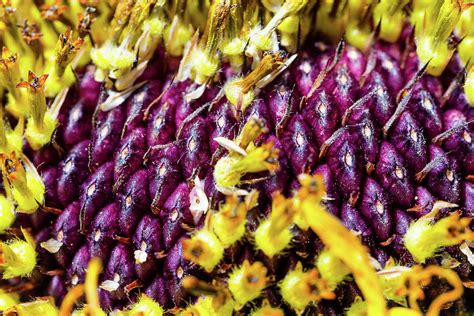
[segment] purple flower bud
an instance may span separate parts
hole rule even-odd
[[[65,118],[62,137],[64,142],[67,146],[73,146],[78,143],[84,140],[89,139],[92,128],[92,120],[93,110],[88,105],[81,101],[80,101],[74,105]]]
[[[284,130],[283,134],[281,138],[281,142],[291,163],[292,170],[297,174],[308,172],[314,165],[317,159],[318,151],[315,146],[314,137],[310,129],[301,116],[302,115],[296,114],[291,120]]]
[[[194,175],[196,170],[202,170],[209,164],[210,158],[210,151],[208,139],[208,127],[204,119],[198,118],[195,120],[185,125],[182,131],[181,139],[185,140],[183,147],[182,156],[180,160],[181,165],[185,178],[190,179]]]
[[[375,173],[383,188],[385,188],[400,205],[406,206],[410,206],[414,197],[415,191],[414,193],[413,179],[411,178],[411,174],[405,167],[405,163],[403,158],[391,144],[385,141],[384,141],[381,146],[379,158],[376,166]]]
[[[56,220],[53,231],[53,238],[63,244],[55,255],[58,262],[63,266],[67,265],[71,259],[72,255],[78,248],[82,239],[79,230],[79,225],[80,203],[76,201],[72,203],[66,208],[63,211]]]
[[[211,132],[209,137],[210,145],[210,149],[212,154],[219,148],[219,144],[214,141],[214,138],[219,137],[224,137],[231,140],[235,138],[237,134],[238,130],[238,123],[234,113],[235,109],[231,103],[227,102],[221,102],[220,104],[216,105],[210,113],[210,124]]]
[[[149,147],[157,145],[161,145],[169,143],[174,140],[175,136],[175,124],[174,120],[175,112],[175,108],[171,106],[167,103],[163,103],[158,107],[154,110],[149,118],[147,128],[147,143]]]
[[[262,121],[265,126],[271,131],[274,131],[274,127],[275,127],[272,120],[268,106],[264,99],[258,97],[249,105],[244,114],[245,120],[244,118],[245,123],[251,117],[255,117],[260,121]]]
[[[142,163],[145,152],[146,131],[141,128],[137,128],[130,131],[128,135],[122,140],[115,156],[114,177],[114,190],[116,191],[120,190],[123,185],[135,171],[139,169]]]
[[[126,245],[118,243],[112,251],[108,263],[104,276],[105,281],[101,283],[101,288],[109,292],[113,300],[121,300],[126,298],[127,293],[124,287],[136,279],[135,271],[133,261],[133,256]]]
[[[353,207],[348,203],[344,203],[342,207],[340,217],[343,223],[347,228],[364,237],[368,237],[368,236],[372,235],[372,229],[368,226],[366,221],[359,212],[358,210]]]
[[[185,121],[196,108],[198,106],[194,104],[195,100],[188,102],[185,99],[185,95],[190,92],[191,92],[199,87],[194,82],[184,81],[185,82],[175,83],[172,89],[169,90],[166,96],[168,96],[172,93],[176,94],[170,98],[170,101],[166,101],[164,96],[161,103],[167,102],[176,109],[175,118],[175,126],[179,129]]]
[[[285,72],[270,86],[272,87],[266,89],[265,94],[265,99],[267,103],[273,121],[273,125],[278,127],[286,122],[284,120],[288,118],[290,114],[295,112],[296,108],[299,104],[297,104],[297,100],[299,100],[299,94],[298,90],[294,87],[288,86],[288,82],[290,82],[290,72]]]
[[[49,167],[41,172],[41,176],[46,189],[45,196],[47,202],[47,206],[54,207],[59,207],[60,204],[58,199],[57,192],[57,168],[55,167]]]
[[[119,222],[122,233],[130,236],[145,211],[149,209],[150,199],[147,185],[149,174],[147,170],[141,169],[134,174],[127,183],[123,193],[119,197],[120,205]]]
[[[264,176],[268,176],[268,178],[263,181],[262,186],[265,194],[270,200],[274,193],[281,192],[284,194],[288,192],[289,171],[285,168],[279,168],[274,174],[270,174],[269,176],[267,172]],[[278,162],[279,166],[288,166],[289,162],[283,150],[281,142],[275,136],[271,136],[265,141],[270,141],[274,143],[274,148],[279,149]]]
[[[74,286],[78,284],[84,283],[86,270],[89,262],[91,258],[89,250],[87,245],[83,245],[76,253],[73,258],[71,264],[68,269],[67,274],[68,279],[67,282],[70,286]]]
[[[185,227],[193,227],[194,223],[192,215],[189,209],[190,202],[189,201],[189,189],[186,183],[180,183],[169,197],[165,204],[163,209],[159,214],[163,227],[163,235],[165,247],[168,251],[186,231]]]
[[[158,160],[153,162],[153,166],[150,169],[150,181],[149,186],[150,196],[153,197],[151,207],[153,212],[158,214],[168,198],[174,191],[180,182],[182,177],[179,171],[176,160],[167,157],[163,157]]]
[[[88,161],[88,141],[86,140],[74,146],[65,158],[60,164],[58,170],[58,178],[57,193],[59,201],[65,206],[78,198],[80,191],[80,185],[86,178],[88,174],[87,159]]]
[[[90,226],[89,230],[90,232],[87,239],[87,243],[92,257],[98,257],[105,261],[109,255],[114,243],[114,238],[120,229],[117,220],[119,209],[115,203],[111,203],[102,209],[97,215]]]
[[[52,296],[57,304],[62,301],[67,292],[66,286],[63,277],[64,276],[56,275],[51,278],[51,280],[49,283],[47,291],[48,295]]]
[[[377,260],[378,263],[383,267],[384,267],[389,258],[389,256],[386,251],[385,252],[382,248],[375,246],[376,247],[371,247],[371,254],[373,258]]]
[[[413,116],[419,120],[423,126],[429,138],[433,138],[442,132],[443,124],[441,117],[439,105],[437,101],[430,92],[423,89],[416,92],[409,103],[409,108]]]
[[[368,108],[363,111],[356,111],[351,117],[350,124],[354,124],[358,125],[354,127],[358,133],[357,140],[359,143],[365,159],[365,166],[368,173],[370,174],[374,167],[377,160],[378,155],[379,151],[379,147],[380,131],[376,127],[371,118],[371,115]]]
[[[83,193],[81,203],[80,223],[82,232],[88,231],[88,223],[90,223],[98,210],[108,202],[112,197],[113,169],[113,162],[108,162],[102,166],[93,173],[83,187]]]
[[[307,95],[311,89],[311,88],[321,69],[318,65],[317,62],[313,56],[307,52],[303,52],[303,53],[295,62],[294,67],[291,67],[291,73],[293,78],[297,85],[299,92],[303,95]]]
[[[384,125],[390,118],[393,114],[395,110],[395,106],[394,99],[388,90],[388,89],[381,74],[374,70],[370,75],[367,80],[367,84],[364,86],[363,91],[364,95],[368,95],[369,93],[373,93],[373,97],[369,101],[369,107],[374,116],[380,124],[380,125]]]
[[[466,215],[468,215],[473,218],[474,214],[474,184],[470,182],[466,181],[464,183],[464,207],[467,213]]]
[[[150,104],[160,95],[162,86],[161,81],[157,80],[151,80],[142,87],[129,98],[127,102],[126,120],[123,129],[122,134],[127,134],[132,131],[136,128],[143,127],[144,114]]]
[[[371,223],[371,227],[373,228],[376,235],[380,241],[385,241],[391,236],[393,219],[392,221],[392,206],[388,195],[378,183],[371,178],[367,178],[365,185],[360,207],[361,212],[367,220]]]
[[[315,256],[315,252],[314,245],[316,236],[311,229],[304,231],[294,226],[293,231],[293,238],[291,243],[293,248],[299,250],[296,253],[298,261],[302,260],[311,259]]]
[[[93,110],[97,103],[101,85],[101,83],[94,80],[95,67],[92,65],[87,67],[83,77],[81,78],[79,86],[80,95],[79,96],[82,102],[87,105],[89,109]]]
[[[106,113],[104,119],[99,121],[93,132],[90,149],[91,167],[94,169],[98,167],[107,161],[113,156],[121,136],[121,130],[125,120],[124,109],[123,107],[119,106]]]
[[[404,156],[406,163],[416,171],[420,171],[425,167],[427,160],[427,149],[425,137],[423,133],[423,129],[419,127],[417,121],[408,112],[404,112],[399,116],[398,122],[393,130],[391,138],[392,144],[394,144],[399,153]]]
[[[181,285],[181,282],[183,278],[194,271],[190,268],[190,263],[186,261],[183,257],[183,253],[182,244],[181,240],[178,240],[173,247],[169,252],[166,258],[164,266],[164,274],[166,282],[166,287],[169,294],[173,302],[176,306],[186,298],[188,294]]]
[[[388,86],[390,92],[392,96],[395,96],[402,88],[406,80],[401,72],[399,67],[399,63],[392,57],[388,54],[380,50],[376,52],[375,51],[377,63],[376,66],[377,71],[381,74]]]
[[[394,214],[395,222],[395,230],[396,234],[402,237],[404,236],[410,225],[412,221],[410,217],[407,212],[403,211],[404,210],[397,209]]]
[[[413,211],[413,212],[416,217],[420,217],[430,212],[432,208],[434,203],[436,200],[432,195],[426,188],[422,187],[416,187],[415,205],[409,210]]]
[[[140,221],[133,237],[133,245],[135,264],[135,269],[137,274],[140,279],[148,279],[155,270],[157,263],[157,257],[164,255],[162,226],[161,225],[160,220],[149,215],[145,215]]]
[[[446,153],[440,148],[434,145],[430,145],[429,149],[430,153],[430,162],[421,173],[426,175],[428,186],[435,195],[441,199],[453,203],[459,203],[461,192],[461,186],[462,180],[459,171],[459,165],[455,157]]]
[[[168,290],[166,286],[166,282],[163,276],[159,275],[157,275],[151,282],[144,291],[144,293],[162,306],[166,308],[166,307],[170,307],[170,299],[168,295]]]
[[[321,93],[314,94],[312,98],[307,101],[302,113],[303,118],[308,125],[311,126],[318,146],[320,146],[332,135],[339,125],[339,114],[337,108],[329,94],[322,90]]]
[[[33,151],[32,154],[32,161],[36,167],[40,170],[50,165],[59,160],[59,154],[57,150],[54,146],[50,145],[48,145],[44,147],[37,151]],[[26,148],[29,149],[31,148]]]
[[[334,180],[333,174],[332,174],[331,170],[327,164],[323,164],[325,165],[320,165],[314,172],[314,174],[318,174],[322,176],[323,177],[324,185],[326,188],[326,192],[328,199],[335,200],[340,200],[339,193],[337,190],[337,186]]]
[[[353,47],[349,46],[350,47],[346,47],[341,56],[340,63],[345,65],[358,82],[360,80],[365,70],[366,66],[366,56],[362,52],[357,49]]]
[[[333,97],[337,104],[340,112],[343,113],[359,98],[359,84],[355,79],[348,71],[346,65],[339,65],[337,69],[333,75],[334,76],[332,85],[325,86],[323,85],[327,93]]]
[[[360,151],[352,136],[348,130],[341,130],[336,131],[334,135],[336,138],[330,146],[326,155],[329,167],[330,167],[334,175],[335,179],[340,179],[338,185],[345,197],[351,199],[351,204],[358,200],[357,199],[361,186],[363,162],[361,158]],[[339,132],[340,131],[340,135],[335,135]]]

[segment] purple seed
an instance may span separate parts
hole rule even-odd
[[[361,202],[360,209],[365,218],[371,223],[371,227],[373,228],[376,235],[380,241],[385,241],[391,236],[393,219],[392,221],[392,209],[391,202],[388,195],[378,183],[371,178],[367,178]]]
[[[102,209],[97,215],[90,226],[87,242],[92,257],[98,257],[105,261],[109,255],[114,243],[114,238],[119,231],[119,226],[117,220],[119,210],[115,203],[111,203]]]
[[[157,265],[157,256],[164,255],[162,226],[161,225],[160,220],[149,215],[143,217],[138,225],[133,237],[133,241],[135,264],[135,269],[137,274],[140,279],[147,279],[151,277]]]
[[[379,158],[376,165],[375,173],[383,188],[388,191],[399,204],[405,206],[410,206],[413,200],[415,194],[414,190],[413,181],[411,174],[405,167],[405,163],[403,158],[389,142],[384,141],[381,146]]]

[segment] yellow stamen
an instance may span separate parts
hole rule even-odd
[[[347,229],[343,225],[335,216],[326,211],[315,206],[319,205],[318,193],[312,190],[311,181],[305,181],[305,183],[301,183],[303,187],[298,193],[298,198],[300,201],[299,210],[305,213],[308,223],[311,228],[321,239],[328,249],[346,265],[351,270],[356,282],[364,297],[368,304],[368,316],[385,315],[387,311],[382,289],[379,282],[376,274],[371,265],[367,248],[363,246],[356,236]]]

